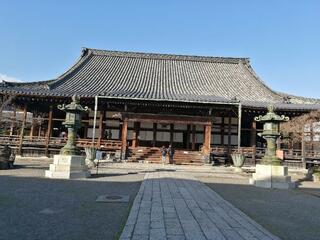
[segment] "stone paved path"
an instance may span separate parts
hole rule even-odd
[[[120,238],[123,240],[133,239],[137,240],[152,239],[175,239],[179,240],[186,239],[198,240],[207,239],[230,239],[239,240],[243,239],[247,240],[256,239],[280,239],[273,235],[221,197],[207,186],[195,179],[189,174],[174,172],[155,172],[153,173],[147,173],[133,204],[132,208],[125,227]]]

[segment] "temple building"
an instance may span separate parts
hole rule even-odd
[[[22,120],[21,129],[10,126],[4,130],[1,140],[16,146],[21,154],[41,154],[52,155],[62,146],[64,129],[62,123],[66,114],[58,109],[56,105],[69,102],[74,94],[81,96],[81,104],[88,106],[93,110],[83,118],[83,125],[78,138],[79,147],[93,145],[105,152],[121,152],[121,157],[133,161],[147,160],[151,162],[160,160],[159,148],[171,144],[177,151],[176,163],[203,163],[208,161],[210,153],[227,156],[234,150],[250,148],[255,160],[256,148],[263,147],[264,140],[256,134],[263,128],[253,120],[254,116],[265,114],[268,104],[273,104],[278,114],[284,114],[290,117],[320,109],[320,100],[293,96],[272,90],[258,77],[247,58],[210,57],[112,51],[84,48],[80,57],[73,66],[56,79],[44,81],[19,83],[5,82],[0,83],[0,95],[3,101],[11,96],[12,100],[5,111],[32,113],[33,119],[32,124]],[[11,125],[18,124],[12,121]]]

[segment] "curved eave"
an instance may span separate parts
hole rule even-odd
[[[194,98],[194,100],[186,99],[180,98],[182,99],[166,99],[160,98],[162,99],[152,98],[144,98],[134,97],[122,96],[118,94],[101,94],[100,97],[106,99],[111,99],[131,101],[140,101],[167,102],[186,103],[209,104],[214,104],[235,105],[239,105],[239,102],[231,101],[222,97],[212,96],[203,96],[199,99]],[[45,97],[61,97],[63,98],[68,97],[72,97],[75,93],[66,92],[65,93],[61,92],[56,92],[48,90],[49,91],[28,91],[25,89],[0,89],[0,93],[21,96]],[[87,93],[80,92],[76,93],[79,97],[86,98],[93,98],[96,96],[95,94],[86,92]]]
[[[47,89],[51,89],[54,85],[54,84],[58,83],[62,81],[71,74],[78,68],[92,55],[92,51],[86,48],[83,48],[80,57],[76,60],[74,64],[63,73],[56,78],[54,79],[40,81],[24,82],[14,82],[2,81],[4,82],[0,84],[0,86],[16,88],[24,88],[29,87],[34,89],[39,88],[46,90]],[[20,92],[19,90],[16,92]],[[34,93],[37,94],[39,93]]]
[[[108,94],[99,96],[105,99],[115,100],[136,101],[142,101],[163,102],[167,102],[189,104],[222,105],[231,105],[238,106],[240,102],[232,101],[221,97],[211,96],[205,96],[201,99],[196,99],[192,100],[188,99],[168,99],[146,98],[142,98],[121,96],[116,94],[112,95],[113,94],[107,95]],[[0,89],[0,93],[15,95],[20,96],[43,97],[50,97],[65,98],[72,97],[73,93],[68,92],[64,93],[63,92],[43,91],[28,91],[24,89],[18,89],[14,90],[10,89]],[[279,103],[273,103],[277,110],[290,111],[307,111],[320,110],[320,104],[301,104]],[[243,108],[258,109],[263,109],[265,110],[270,103],[266,102],[254,102],[244,101],[240,103],[242,104]],[[90,93],[82,93],[80,92],[76,94],[83,98],[93,98],[97,95]]]
[[[320,110],[320,104],[301,104],[283,103],[271,103],[275,106],[276,110],[291,111],[311,111]],[[267,109],[267,108],[270,103],[264,102],[250,102],[246,101],[241,104],[246,108],[261,109]]]

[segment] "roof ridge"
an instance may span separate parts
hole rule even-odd
[[[282,92],[280,91],[276,91],[277,93],[278,94],[283,97],[287,97],[295,99],[300,99],[298,100],[313,102],[320,103],[320,99],[319,98],[309,97],[299,96],[294,94]]]
[[[249,64],[249,58],[243,58],[245,57],[240,58],[232,57],[218,57],[208,56],[190,55],[176,54],[154,53],[137,52],[129,51],[120,51],[108,50],[89,48],[84,48],[84,51],[88,51],[95,55],[100,56],[98,55],[107,56],[129,57],[138,58],[156,59],[165,60],[171,60],[192,61],[196,61],[215,62],[232,63],[236,64],[240,62],[248,62]]]
[[[25,86],[38,84],[39,85],[47,85],[57,80],[55,79],[51,79],[49,80],[38,81],[22,82],[11,82],[3,80],[3,82],[2,82],[4,86]]]

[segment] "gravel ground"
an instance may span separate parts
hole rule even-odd
[[[320,184],[306,181],[301,183],[298,189],[292,190],[286,190],[266,189],[258,188],[248,185],[248,179],[242,177],[238,179],[234,178],[220,178],[198,175],[197,178],[205,183],[224,198],[274,234],[285,240],[320,240]]]
[[[51,161],[47,159],[35,160],[17,160],[17,170],[0,170],[0,239],[22,239],[26,240],[45,239],[53,240],[54,239],[64,240],[81,239],[117,239],[120,235],[127,218],[132,202],[139,189],[144,173],[129,174],[123,169],[118,170],[114,169],[111,173],[108,169],[100,169],[100,175],[89,179],[81,180],[55,180],[43,178],[45,169],[47,169]],[[95,202],[98,195],[103,195],[106,194],[121,194],[130,195],[130,203],[99,203]]]

